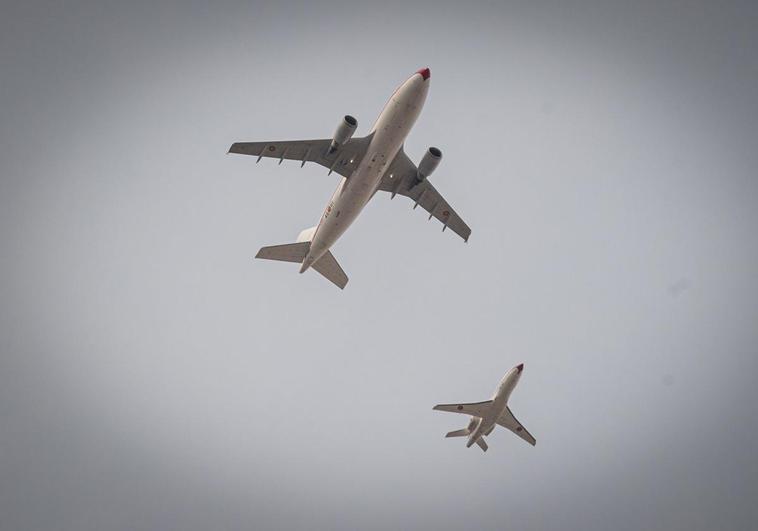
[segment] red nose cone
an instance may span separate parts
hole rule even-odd
[[[519,364],[516,368],[519,373],[523,371],[524,364],[522,363],[523,364]]]
[[[422,75],[423,79],[426,80],[430,78],[430,69],[428,68],[424,68],[417,71],[417,73]]]

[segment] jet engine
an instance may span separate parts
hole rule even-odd
[[[353,135],[357,127],[357,120],[353,117],[349,115],[345,115],[343,119],[339,124],[335,132],[329,149],[329,153],[332,153],[347,142]]]
[[[417,181],[422,181],[431,175],[438,165],[442,157],[442,151],[435,147],[430,147],[423,157],[418,167]]]

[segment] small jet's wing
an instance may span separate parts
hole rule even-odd
[[[444,404],[436,405],[433,409],[435,410],[458,413],[469,415],[475,417],[484,417],[491,406],[492,400],[482,402],[472,403]]]
[[[307,162],[314,162],[345,177],[349,177],[357,167],[367,151],[371,136],[357,138],[352,138],[332,153],[328,152],[332,139],[324,139],[289,141],[245,142],[233,143],[228,153],[246,154],[258,157],[258,162],[262,157],[278,159],[280,164],[284,160],[295,160],[301,162],[301,167]]]
[[[417,177],[417,167],[408,157],[401,148],[397,155],[385,173],[379,186],[379,190],[389,192],[393,195],[398,194],[408,197],[414,201],[414,209],[419,205],[429,213],[429,218],[434,217],[443,223],[443,232],[447,227],[467,241],[471,233],[469,226],[463,221],[449,204],[427,179],[418,184]]]
[[[515,417],[506,405],[506,409],[501,414],[497,421],[497,424],[508,429],[527,442],[532,445],[536,445],[536,440],[523,426]]]

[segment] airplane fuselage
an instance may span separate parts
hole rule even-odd
[[[496,389],[491,399],[492,405],[485,417],[479,418],[472,430],[467,443],[467,447],[472,446],[481,436],[486,435],[492,432],[498,419],[505,410],[507,406],[509,397],[519,380],[523,369],[523,364],[510,370],[502,379]]]
[[[309,252],[303,262],[301,272],[303,272],[326,253],[358,216],[377,190],[382,179],[388,168],[403,145],[407,136],[418,118],[426,98],[430,83],[427,69],[425,76],[421,71],[408,78],[394,93],[380,114],[370,134],[371,138],[369,146],[364,157],[350,177],[341,180],[326,207],[313,236]]]

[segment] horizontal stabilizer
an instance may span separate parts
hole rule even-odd
[[[483,437],[479,437],[476,441],[476,443],[485,453],[488,449],[488,446]]]
[[[264,247],[259,250],[255,258],[300,263],[303,261],[309,250],[311,245],[310,241],[288,244]]]
[[[459,430],[452,431],[446,434],[446,438],[455,437],[462,437],[467,436],[470,434],[470,430],[464,428]]]
[[[312,268],[336,285],[343,290],[348,281],[348,277],[342,269],[330,251],[327,251],[319,260],[312,265]]]

